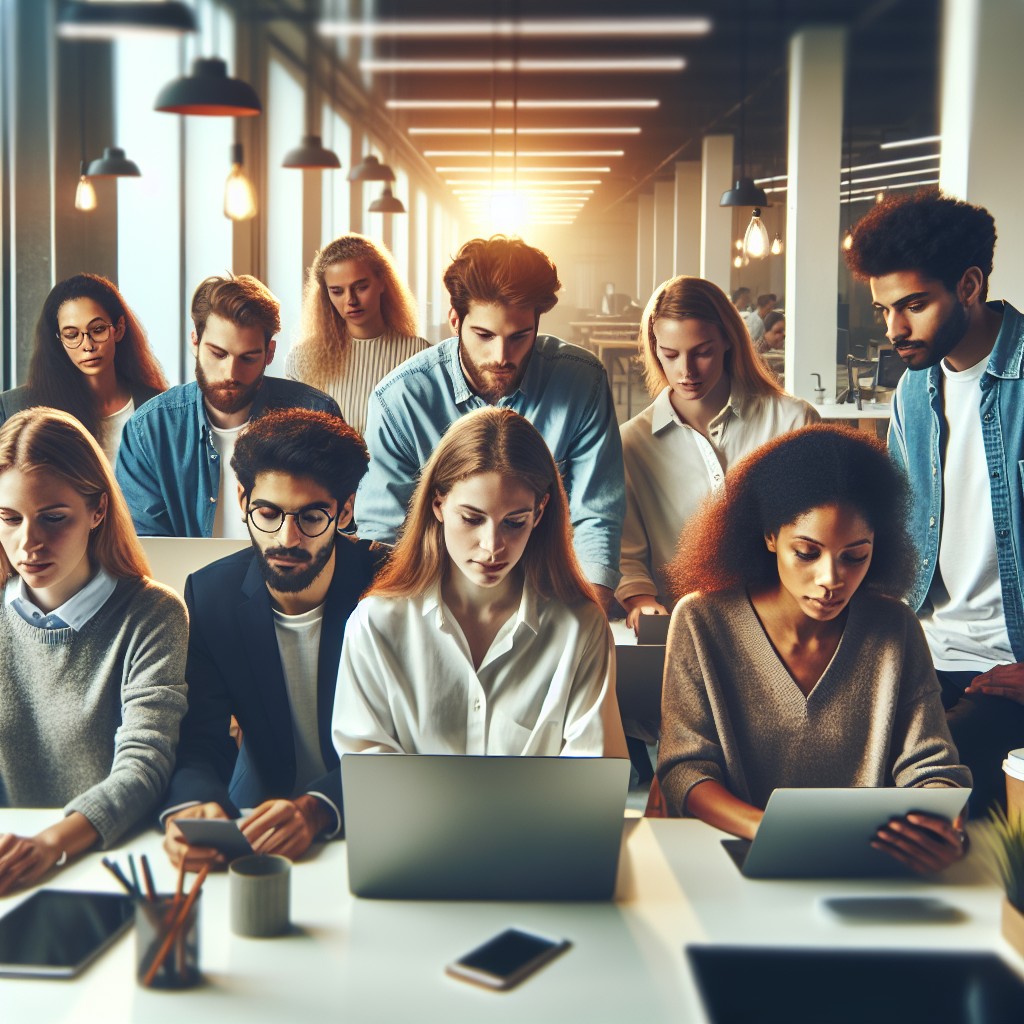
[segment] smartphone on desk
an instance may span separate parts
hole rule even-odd
[[[230,860],[253,853],[253,849],[247,838],[242,833],[236,820],[207,818],[191,818],[181,817],[173,819],[188,843],[194,846],[210,847],[223,854]]]
[[[499,990],[510,989],[571,946],[568,940],[556,940],[514,928],[509,928],[446,967],[446,973],[461,980],[470,981],[488,988]]]

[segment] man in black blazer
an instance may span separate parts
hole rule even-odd
[[[336,836],[342,827],[340,766],[331,738],[331,721],[344,628],[350,613],[371,581],[385,549],[338,533],[350,520],[355,491],[368,466],[366,448],[358,434],[335,416],[306,409],[271,411],[252,423],[237,441],[232,463],[239,481],[239,503],[252,539],[252,549],[218,560],[187,578],[185,597],[191,623],[187,668],[189,710],[183,720],[175,770],[164,803],[165,848],[175,865],[183,859],[190,870],[225,864],[224,856],[209,848],[188,845],[174,821],[181,817],[236,818],[242,808],[255,808],[240,826],[257,851],[299,858],[315,838]],[[243,735],[240,750],[228,732],[233,715]]]

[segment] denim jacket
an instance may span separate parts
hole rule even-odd
[[[137,533],[142,536],[212,537],[220,483],[220,458],[213,441],[201,391],[195,381],[172,388],[142,405],[126,423],[116,462],[116,477],[130,509]],[[259,388],[251,410],[250,420],[258,417],[269,409],[299,407],[341,415],[336,402],[324,393],[299,382],[267,376]]]
[[[583,573],[591,582],[614,589],[619,579],[620,540],[625,500],[621,440],[605,371],[600,362],[585,350],[551,336],[539,335],[518,389],[495,403],[523,415],[538,429],[551,450],[568,493],[575,548]],[[420,471],[448,427],[466,413],[489,404],[469,388],[459,360],[458,337],[453,337],[408,359],[388,375],[371,394],[367,414],[366,442],[372,459],[358,490],[354,512],[360,538],[394,544]]]
[[[1003,320],[984,374],[979,382],[982,393],[980,415],[989,476],[998,565],[1006,627],[1016,660],[1024,661],[1024,431],[1024,317],[1007,302],[990,304],[991,308],[1003,310]],[[918,551],[917,576],[907,601],[918,611],[929,593],[937,563],[942,515],[942,461],[948,428],[944,413],[941,366],[936,365],[925,371],[908,371],[901,379],[894,399],[888,442],[893,459],[907,472],[912,493],[908,529]]]

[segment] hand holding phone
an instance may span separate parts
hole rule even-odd
[[[496,990],[509,990],[572,945],[567,939],[559,941],[515,928],[509,928],[446,967],[446,974]]]
[[[252,846],[242,833],[236,820],[209,818],[195,818],[177,817],[174,821],[190,845],[213,848],[223,854],[229,861],[254,852]]]

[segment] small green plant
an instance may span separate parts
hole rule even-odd
[[[984,841],[990,863],[998,874],[1008,900],[1018,911],[1024,912],[1024,814],[1016,814],[1009,820],[1003,808],[996,806],[989,814],[989,825],[985,832]]]

